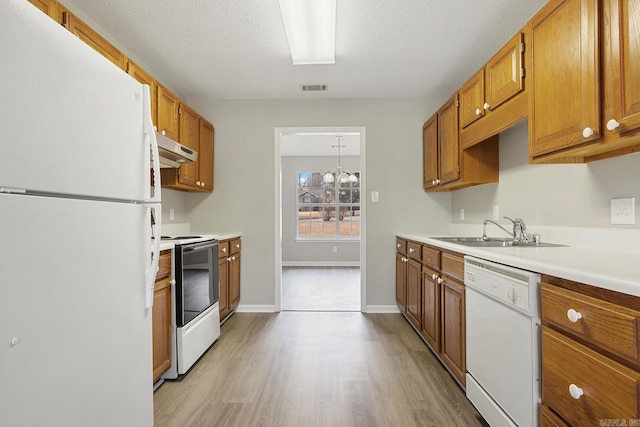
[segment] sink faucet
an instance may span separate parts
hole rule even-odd
[[[494,221],[486,218],[483,222],[483,229],[482,240],[488,240],[486,232],[486,228],[488,223],[492,223],[507,233],[511,235],[514,241],[519,242],[528,242],[528,237],[526,231],[526,226],[523,220],[519,218],[513,219],[507,217],[503,217],[513,223],[513,229],[514,230],[510,231],[498,223]]]
[[[512,235],[512,232],[505,228],[501,225],[498,223],[494,221],[489,219],[485,219],[483,222],[483,229],[482,240],[488,240],[488,238],[486,232],[486,228],[488,223],[491,223],[495,225],[504,231],[508,234]]]

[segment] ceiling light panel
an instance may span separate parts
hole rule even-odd
[[[279,0],[286,33],[294,66],[295,65],[334,64],[335,58],[336,0]]]

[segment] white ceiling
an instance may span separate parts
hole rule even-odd
[[[541,8],[545,0],[337,0],[336,64],[292,66],[278,0],[195,0],[189,1],[161,0],[60,0],[73,11],[86,17],[117,39],[133,58],[142,64],[161,82],[183,98],[228,99],[414,97],[448,97]],[[300,84],[328,84],[328,92],[301,93]]]

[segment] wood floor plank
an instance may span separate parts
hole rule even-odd
[[[274,314],[260,313],[235,313],[222,327],[222,336],[181,381],[166,381],[154,394],[156,427],[239,426],[484,426],[483,422],[462,391],[400,314],[365,314],[353,312],[283,312]]]

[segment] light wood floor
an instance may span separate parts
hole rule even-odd
[[[221,337],[182,380],[165,382],[155,393],[155,426],[187,427],[196,426],[425,426],[486,426],[460,389],[400,314],[368,314],[348,312],[284,312],[280,313],[235,313],[222,327]]]
[[[282,310],[324,311],[361,311],[360,297],[361,289],[359,267],[282,267]]]

